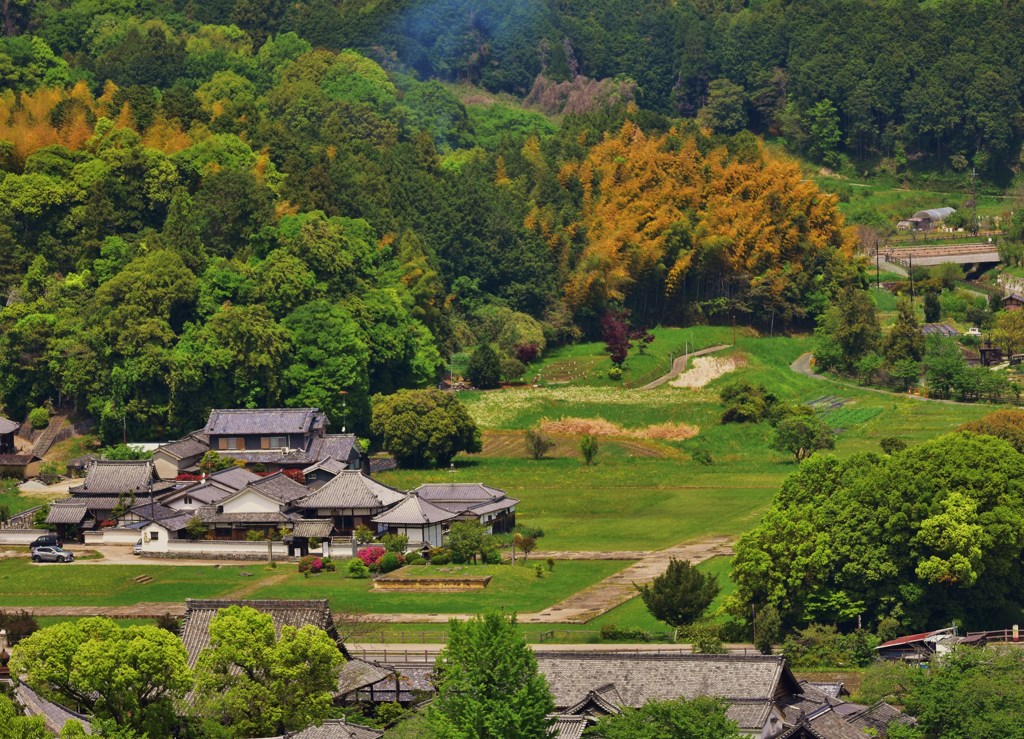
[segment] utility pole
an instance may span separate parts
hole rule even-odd
[[[908,255],[909,259],[909,269],[910,285],[911,303],[913,307],[914,301],[914,285],[913,268],[912,253]]]
[[[970,228],[972,236],[976,236],[978,232],[977,206],[976,189],[976,169],[973,165],[969,177],[969,196],[965,204],[971,210],[971,217]]]
[[[876,288],[880,288],[880,260],[879,241],[877,238],[875,241],[876,265]]]

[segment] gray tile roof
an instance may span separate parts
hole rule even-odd
[[[288,625],[299,628],[308,624],[325,630],[336,642],[338,638],[327,599],[307,600],[207,600],[187,599],[185,616],[181,628],[181,638],[187,652],[190,667],[194,667],[201,651],[209,645],[209,623],[219,610],[232,606],[248,606],[262,612],[270,614],[274,622],[276,633],[279,637],[282,626]],[[345,653],[343,646],[339,644],[339,648]]]
[[[357,691],[387,680],[394,681],[395,671],[384,667],[378,664],[358,659],[351,659],[345,663],[339,676],[338,684],[336,692],[336,696],[345,696]]]
[[[294,537],[311,537],[321,539],[329,537],[333,531],[334,525],[333,521],[329,520],[312,519],[312,520],[303,519],[295,521],[292,533]]]
[[[217,513],[214,506],[203,506],[198,509],[197,514],[201,520],[209,524],[224,523],[241,523],[275,525],[291,523],[294,519],[290,516],[279,511],[245,512]]]
[[[215,504],[226,498],[235,494],[238,491],[207,482],[203,482],[183,490],[177,490],[161,496],[160,501],[167,505],[183,500],[187,497],[200,504],[207,505]]]
[[[116,495],[124,493],[138,493],[147,491],[150,484],[156,479],[152,460],[132,460],[128,461],[110,460],[95,460],[89,466],[83,484],[69,489],[70,494],[107,495]]]
[[[203,432],[209,435],[304,434],[325,428],[327,419],[324,413],[314,408],[276,408],[274,409],[218,409],[212,410]]]
[[[345,462],[360,456],[364,451],[354,434],[327,434],[315,441],[311,453],[315,455],[318,460],[330,457]]]
[[[386,508],[402,501],[406,494],[378,482],[356,470],[347,470],[340,473],[313,494],[298,502],[298,507],[306,509],[363,509]]]
[[[336,475],[348,468],[347,464],[338,461],[332,457],[328,457],[302,470],[303,474],[308,475],[320,470]]]
[[[868,735],[849,723],[832,710],[827,710],[813,717],[802,717],[795,726],[780,737],[782,739],[789,737],[813,737],[813,739],[867,739]]]
[[[83,505],[89,512],[102,511],[112,511],[117,505],[123,501],[121,496],[100,495],[96,496],[74,496],[70,498],[62,499],[54,502],[51,506],[62,505]]]
[[[437,523],[455,519],[457,514],[438,507],[420,498],[416,495],[410,494],[402,502],[390,509],[372,518],[373,522],[377,523],[402,526],[412,526]]]
[[[555,715],[554,731],[554,736],[558,739],[579,739],[583,736],[583,732],[594,723],[594,720],[586,716],[566,715]]]
[[[82,522],[87,512],[86,506],[80,503],[60,504],[51,504],[51,506],[45,522],[52,524],[78,524]]]
[[[182,460],[201,456],[210,450],[208,438],[206,435],[199,432],[194,432],[178,440],[161,445],[157,451],[165,453],[179,460]]]
[[[0,466],[25,466],[41,458],[32,453],[22,453],[20,454],[8,454],[0,455]]]
[[[502,490],[486,486],[481,483],[426,483],[416,488],[415,492],[425,499],[437,505],[444,503],[471,504],[485,504],[506,497],[506,493]]]
[[[260,479],[261,476],[241,467],[231,467],[208,475],[205,482],[217,484],[235,490],[240,490],[250,483]]]
[[[15,433],[20,428],[20,424],[4,417],[0,416],[0,434],[6,434]]]
[[[721,697],[738,708],[731,713],[744,729],[761,728],[756,723],[762,716],[766,719],[771,704],[780,690],[784,693],[799,692],[799,687],[781,656],[754,656],[628,653],[620,652],[580,653],[537,652],[540,671],[546,675],[557,708],[563,710],[576,705],[592,691],[613,685],[624,706],[640,707],[650,700],[667,700],[682,696],[691,699],[698,696]]]
[[[346,719],[326,719],[321,726],[312,726],[298,732],[290,732],[282,736],[268,738],[271,739],[381,739],[384,735],[384,731],[348,722]]]
[[[163,519],[158,521],[158,524],[170,532],[176,532],[186,528],[189,522],[196,514],[193,512],[184,512],[172,517]],[[148,525],[148,522],[144,522],[139,525],[139,529]]]
[[[879,701],[859,713],[846,717],[849,723],[859,729],[873,729],[881,735],[885,733],[889,726],[895,723],[910,725],[916,725],[916,719],[905,714],[901,711],[883,701]]]
[[[286,505],[309,495],[309,488],[293,480],[281,472],[278,472],[255,481],[251,482],[239,491],[236,495],[248,490],[253,490],[263,495],[278,501]]]
[[[130,507],[129,512],[143,519],[161,521],[179,516],[181,512],[177,510],[156,502],[151,506],[148,501]]]
[[[516,505],[521,501],[513,498],[506,498],[501,500],[475,507],[469,508],[468,511],[476,515],[483,515],[509,509]]]
[[[87,733],[91,733],[91,727],[87,717],[47,700],[25,685],[18,683],[15,689],[15,698],[24,709],[26,715],[43,717],[46,729],[55,734],[59,734],[67,722],[77,720],[83,725]]]

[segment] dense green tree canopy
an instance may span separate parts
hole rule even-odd
[[[498,739],[502,737],[552,737],[554,703],[545,678],[539,672],[536,658],[515,627],[515,618],[496,613],[488,613],[465,621],[449,621],[448,640],[436,663],[437,697],[427,710],[428,724],[435,737],[466,739]]]
[[[959,432],[886,456],[862,453],[841,461],[829,456],[814,457],[788,478],[761,523],[738,542],[733,573],[740,607],[774,605],[788,628],[816,621],[850,625],[860,616],[867,625],[892,615],[909,629],[960,618],[973,628],[1001,622],[1020,602],[1018,559],[1024,546],[1020,528],[1024,514],[1024,490],[1021,483],[1024,457],[1007,442],[988,436]]]
[[[372,400],[372,432],[382,440],[384,449],[393,454],[400,465],[411,467],[445,466],[460,452],[478,452],[482,449],[480,433],[475,423],[455,394],[433,389],[423,390],[403,390],[389,396],[375,395]]]

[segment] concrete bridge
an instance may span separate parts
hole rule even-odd
[[[912,266],[932,266],[945,263],[970,264],[995,264],[1001,262],[996,246],[990,243],[980,242],[969,244],[958,244],[945,246],[893,247],[882,248],[879,253],[886,261],[906,267]]]

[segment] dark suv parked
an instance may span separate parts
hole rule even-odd
[[[39,537],[30,544],[30,550],[34,550],[40,547],[46,546],[51,547],[59,547],[63,544],[55,534],[47,534]]]

